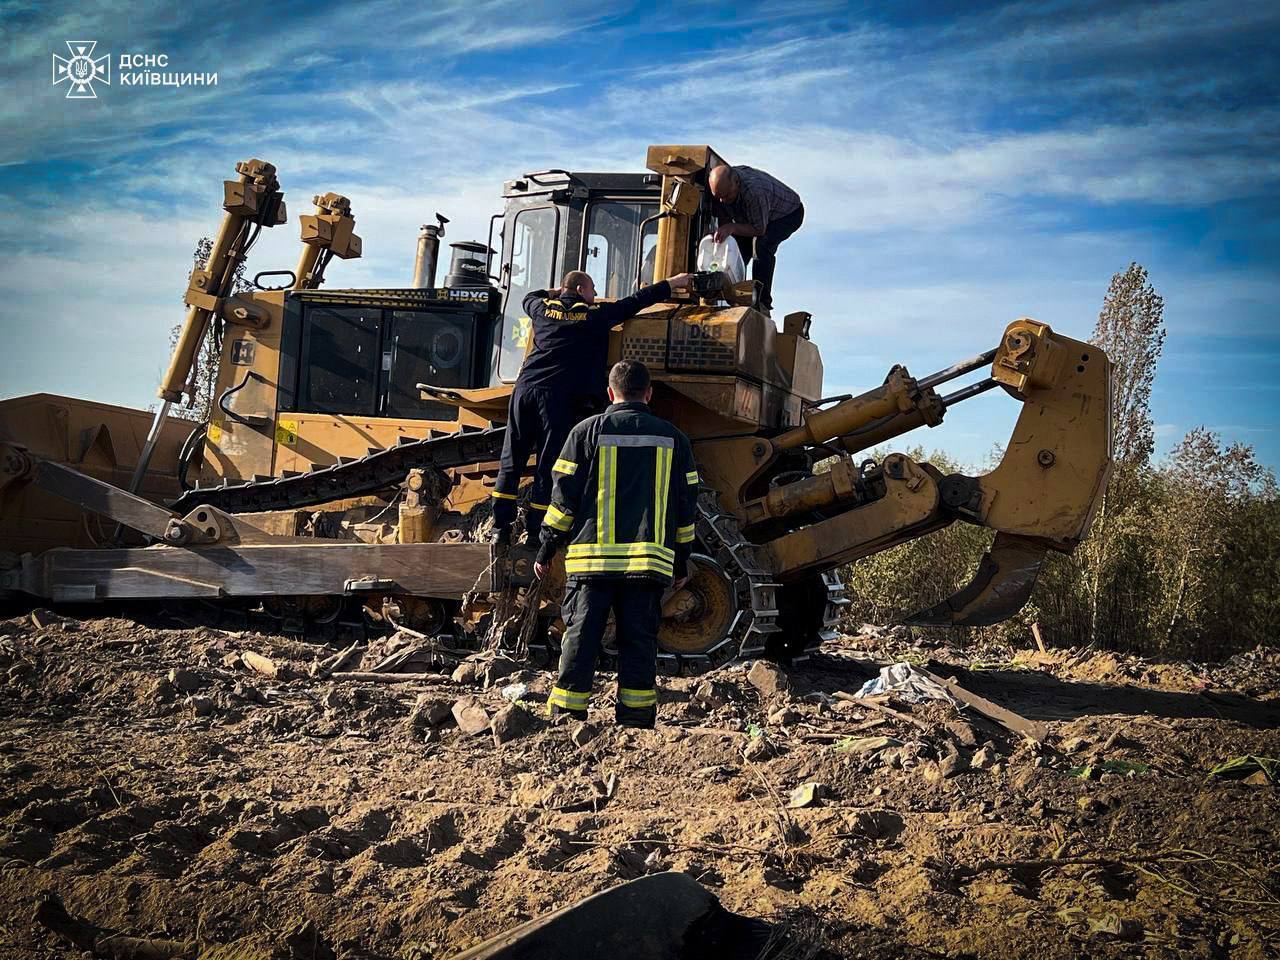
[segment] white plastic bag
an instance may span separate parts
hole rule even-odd
[[[746,278],[746,270],[736,238],[728,237],[719,243],[715,242],[712,236],[708,235],[701,240],[698,248],[697,271],[722,271],[727,275],[730,283],[738,283]]]
[[[918,671],[905,661],[881,668],[879,676],[867,681],[854,696],[861,698],[876,696],[888,693],[895,693],[908,702],[919,703],[928,700],[944,700],[955,704],[954,699],[946,689],[930,677]]]

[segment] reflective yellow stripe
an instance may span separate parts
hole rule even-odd
[[[661,466],[664,449],[655,447],[654,454],[654,486],[653,517],[654,529],[653,533],[654,537],[664,536],[665,528],[661,521],[661,504],[662,496],[661,477],[662,473]]]
[[[544,504],[539,504],[531,502],[527,505],[530,509],[538,511],[547,511],[549,506],[550,505]]]
[[[566,475],[571,475],[577,470],[577,463],[572,461],[566,460],[561,458],[556,460],[551,472],[555,473],[560,473]]]
[[[496,490],[491,492],[491,497],[496,499],[513,500],[513,501],[517,499],[517,495],[515,494],[504,493]]]
[[[609,573],[654,573],[671,576],[673,572],[673,564],[669,561],[650,556],[639,556],[628,558],[586,558],[566,559],[565,566],[566,574]]]
[[[667,527],[667,509],[671,476],[673,449],[669,447],[665,448],[660,447],[655,450],[655,525],[654,536],[665,538]]]
[[[678,527],[676,531],[676,542],[681,544],[686,543],[691,543],[694,539],[694,525]]]
[[[589,704],[590,693],[571,691],[555,686],[552,690],[548,701],[549,705],[557,706],[572,710],[586,710]]]
[[[612,544],[576,543],[570,545],[567,552],[568,558],[589,557],[625,557],[651,554],[661,559],[674,559],[674,551],[664,545],[647,541],[640,541],[633,543]]]
[[[624,688],[619,687],[618,698],[621,704],[628,707],[642,707],[656,705],[657,699],[656,689],[649,689],[645,690]]]
[[[555,529],[562,532],[568,531],[572,525],[573,521],[573,516],[565,513],[552,503],[546,510],[546,515],[543,522]]]
[[[696,470],[685,473],[685,477],[688,484],[695,485],[701,481]]]
[[[615,543],[615,513],[617,448],[613,446],[601,446],[598,453],[599,459],[599,470],[597,496],[597,543]]]

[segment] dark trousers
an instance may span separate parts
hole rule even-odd
[[[752,259],[752,278],[761,284],[760,306],[768,311],[772,309],[772,286],[776,263],[777,247],[799,229],[804,219],[804,209],[801,205],[794,211],[767,224],[765,234],[759,238],[736,236],[744,261]]]
[[[551,713],[567,713],[585,720],[597,660],[610,611],[614,612],[618,650],[618,692],[616,718],[620,724],[652,728],[656,718],[656,672],[657,638],[664,585],[652,580],[632,578],[571,578],[567,583],[561,609],[566,626],[557,680],[550,699]]]
[[[495,529],[509,532],[515,517],[519,487],[531,454],[536,454],[536,466],[526,514],[528,539],[536,544],[551,494],[551,471],[572,428],[600,406],[595,398],[535,387],[525,388],[517,386],[511,397],[498,478],[493,492]]]

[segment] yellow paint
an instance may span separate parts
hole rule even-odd
[[[281,419],[277,421],[275,428],[275,443],[288,446],[296,446],[298,430],[298,421],[290,419]]]

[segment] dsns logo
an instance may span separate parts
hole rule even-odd
[[[98,82],[111,85],[111,63],[109,54],[95,59],[92,55],[97,41],[65,41],[72,57],[65,58],[53,53],[52,82],[55,86],[63,82],[69,82],[66,99],[97,99],[93,83]]]

